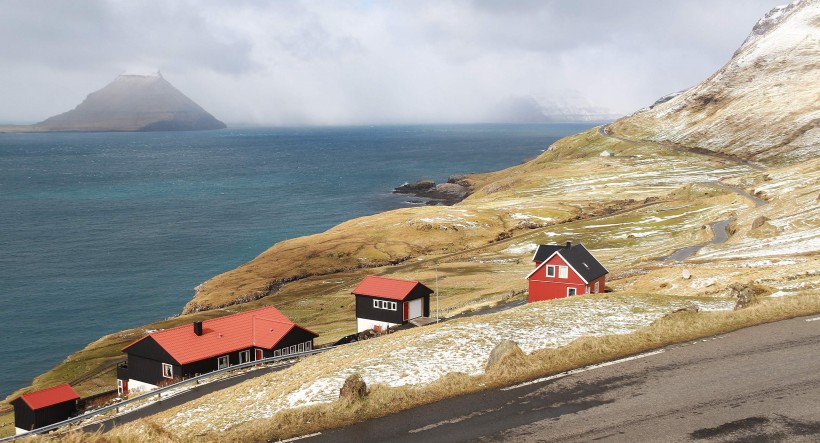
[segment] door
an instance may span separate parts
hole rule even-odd
[[[259,360],[263,359],[263,350],[261,349],[256,349],[255,352],[255,360]]]
[[[411,301],[405,306],[409,306],[409,311],[407,319],[412,319],[423,316],[423,305],[424,299],[420,298]]]
[[[403,304],[403,313],[404,311],[403,317],[404,321],[406,321],[410,318],[409,315],[409,310],[410,302],[406,302],[404,303]]]

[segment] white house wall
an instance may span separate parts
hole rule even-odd
[[[128,393],[145,392],[157,389],[158,386],[129,378],[128,383]]]
[[[361,332],[372,329],[376,326],[380,326],[384,331],[390,327],[398,325],[396,324],[383,321],[375,320],[361,318],[357,318],[357,332]]]

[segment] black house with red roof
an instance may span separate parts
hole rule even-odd
[[[80,397],[69,384],[63,384],[54,387],[25,394],[11,401],[14,407],[15,427],[15,433],[19,434],[66,420],[77,412],[77,401]]]
[[[428,317],[430,308],[430,295],[433,291],[420,282],[375,276],[367,276],[351,291],[356,297],[357,332],[362,332],[368,330],[382,331],[394,326],[404,324],[413,319],[420,317]]]
[[[128,357],[117,369],[118,389],[119,394],[156,389],[160,383],[183,379],[236,365],[266,358],[293,354],[313,349],[313,340],[319,335],[294,323],[273,306],[253,310],[168,329],[151,333],[123,348]]]

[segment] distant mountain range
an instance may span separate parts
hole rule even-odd
[[[570,91],[565,91],[561,93],[553,93],[549,97],[521,96],[510,97],[498,104],[489,120],[493,121],[513,123],[582,122],[609,122],[621,117],[622,115],[616,114],[605,108],[593,105],[576,92]]]
[[[92,93],[74,109],[30,126],[20,126],[3,130],[35,132],[124,132],[208,130],[226,128],[225,124],[206,111],[164,79],[160,73],[149,75],[121,75],[102,89]]]

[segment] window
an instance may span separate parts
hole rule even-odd
[[[162,377],[172,379],[173,377],[173,368],[172,364],[162,363]]]
[[[572,287],[568,287],[567,290],[567,296],[574,296],[578,293],[577,292],[576,288]]]
[[[394,302],[382,300],[374,300],[374,308],[389,310],[393,310],[393,311],[397,310],[397,302]]]
[[[594,292],[592,292],[596,294],[599,293],[599,282],[596,281],[594,285]]]
[[[117,381],[117,391],[119,396],[121,396],[123,393],[123,380],[119,379]]]
[[[558,269],[558,277],[564,279],[568,278],[568,267],[566,266],[559,266]]]
[[[304,352],[304,343],[300,343],[299,345],[298,343],[297,351],[300,352]]]
[[[229,364],[229,355],[225,355],[223,356],[218,357],[217,361],[218,365],[218,369],[228,368]]]
[[[305,350],[308,351],[312,349],[312,342],[308,341],[309,342],[305,342]]]
[[[250,361],[250,350],[245,350],[247,351],[241,351],[239,354],[239,364],[245,363]]]
[[[281,351],[279,350],[275,350],[273,354],[275,358],[276,357],[281,355]]]
[[[290,348],[289,353],[291,354],[296,353],[297,349],[296,345],[291,345]]]
[[[546,275],[549,277],[555,277],[555,266],[551,265],[547,265],[549,266],[546,266]]]

